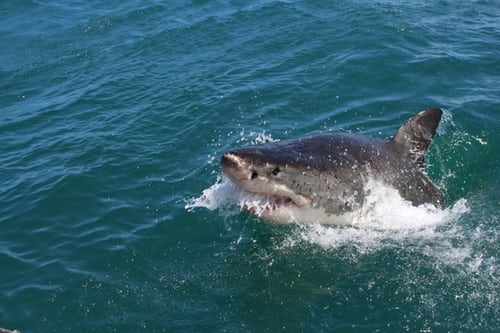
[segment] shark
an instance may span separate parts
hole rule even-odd
[[[425,158],[442,116],[442,110],[438,108],[430,108],[418,113],[401,126],[394,136],[388,140],[349,133],[328,133],[228,150],[222,154],[220,162],[223,172],[237,188],[262,202],[262,206],[243,207],[250,213],[270,222],[290,223],[348,224],[361,211],[373,188],[370,184],[382,184],[398,192],[401,198],[415,206],[427,204],[440,208],[444,205],[443,195],[425,172]]]

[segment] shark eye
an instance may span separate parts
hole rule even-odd
[[[258,177],[258,173],[256,171],[252,171],[251,178],[252,179],[254,179]]]
[[[280,172],[280,168],[279,167],[275,167],[272,171],[272,173],[271,171],[272,175],[276,176]]]

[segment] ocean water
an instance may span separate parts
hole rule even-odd
[[[499,332],[500,328],[499,217],[500,199],[500,5],[495,1],[151,1],[44,1],[25,0],[0,2],[0,137],[0,326],[25,332]],[[265,223],[240,211],[218,165],[220,154],[228,148],[331,131],[344,131],[388,138],[410,117],[426,107],[443,107],[444,117],[428,156],[427,172],[444,193],[447,204],[443,210],[409,206],[381,192],[378,205],[365,222],[354,226],[276,225]]]

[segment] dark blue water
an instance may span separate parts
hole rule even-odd
[[[500,94],[500,6],[494,1],[434,1],[430,2],[366,1],[331,2],[319,1],[191,1],[171,2],[109,1],[22,1],[4,1],[0,5],[0,166],[0,326],[25,332],[278,332],[497,332],[500,328],[499,272],[500,142],[499,126]],[[368,224],[344,227],[270,225],[250,216],[226,200],[230,194],[217,161],[226,148],[331,131],[346,131],[384,138],[392,136],[402,123],[422,109],[435,106],[445,109],[445,115],[429,153],[427,171],[445,195],[447,206],[439,211],[402,206],[392,201],[380,206]]]

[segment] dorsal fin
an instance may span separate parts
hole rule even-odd
[[[438,126],[442,115],[442,110],[437,108],[431,108],[420,112],[401,127],[396,134],[391,140],[395,145],[398,145],[401,151],[406,154],[422,169],[424,168],[424,161],[425,155]]]

